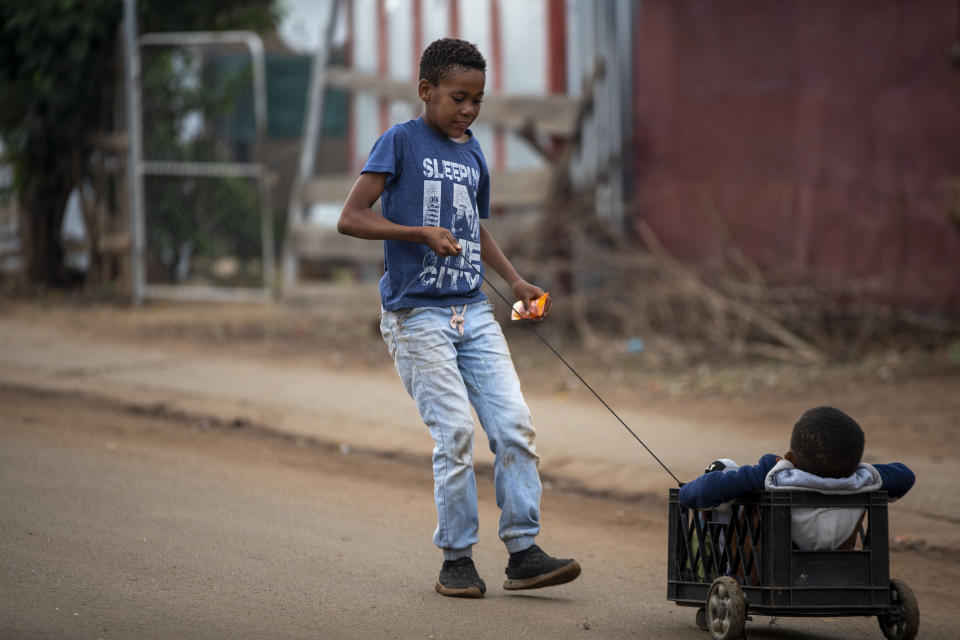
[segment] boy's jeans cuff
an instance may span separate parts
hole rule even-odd
[[[442,549],[444,560],[453,561],[462,558],[467,558],[472,557],[472,547],[468,547],[463,549]]]
[[[532,546],[535,542],[535,536],[519,536],[521,537],[511,538],[504,541],[508,552],[513,553],[524,550]]]

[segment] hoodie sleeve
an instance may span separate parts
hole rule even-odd
[[[717,471],[705,474],[682,486],[679,492],[679,500],[683,506],[690,508],[703,508],[714,507],[743,495],[763,490],[765,477],[771,468],[776,464],[778,457],[772,454],[766,454],[759,461],[757,465],[743,466],[733,471]]]
[[[915,481],[915,475],[907,466],[901,463],[892,463],[888,464],[878,464],[872,465],[880,475],[882,480],[881,490],[887,491],[889,499],[894,500],[899,498],[906,494],[912,487]]]

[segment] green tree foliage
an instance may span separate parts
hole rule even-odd
[[[59,237],[63,209],[77,173],[83,148],[82,141],[90,122],[95,122],[101,100],[100,89],[111,66],[116,37],[116,26],[122,17],[122,5],[116,0],[94,0],[71,2],[67,0],[8,0],[0,3],[0,132],[15,170],[15,181],[24,215],[24,249],[30,279],[52,283],[59,282],[63,255]]]
[[[119,30],[123,14],[122,0],[1,0],[0,5],[0,133],[15,170],[15,179],[23,216],[24,253],[27,260],[27,276],[32,280],[49,284],[61,283],[63,256],[59,233],[66,198],[80,177],[83,158],[89,153],[88,134],[109,124],[115,103],[112,94],[117,73]],[[276,0],[192,0],[183,3],[166,0],[138,0],[139,32],[232,29],[272,30],[280,15]]]

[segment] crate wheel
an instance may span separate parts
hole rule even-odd
[[[746,619],[746,601],[742,589],[735,579],[729,576],[722,576],[714,580],[708,592],[705,609],[705,616],[706,628],[715,640],[733,640],[741,637]]]
[[[885,637],[889,640],[912,640],[916,637],[919,627],[919,611],[918,602],[914,594],[907,584],[901,580],[894,578],[890,584],[890,593],[893,609],[889,612],[878,616],[879,625]]]
[[[695,621],[699,629],[706,631],[709,629],[708,627],[705,608],[702,607],[697,609]]]

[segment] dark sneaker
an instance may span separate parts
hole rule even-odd
[[[451,561],[444,560],[435,588],[437,592],[446,596],[457,597],[482,598],[486,590],[485,584],[478,574],[471,558],[467,557]]]
[[[558,585],[572,581],[580,575],[581,568],[577,561],[572,559],[559,559],[550,556],[537,546],[533,545],[525,551],[511,554],[510,560],[505,572],[508,578],[502,587],[506,590],[513,590],[532,589]]]

